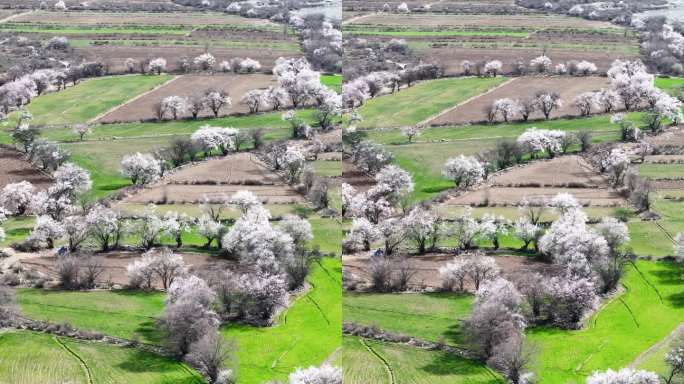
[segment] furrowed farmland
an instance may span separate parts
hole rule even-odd
[[[79,3],[59,1],[53,4],[0,2],[0,31],[3,59],[0,63],[0,298],[0,383],[103,383],[254,384],[284,382],[303,383],[316,376],[340,384],[343,370],[333,364],[341,349],[341,223],[339,218],[341,173],[341,50],[337,41],[341,36],[336,19],[318,13],[309,1],[289,2],[286,7],[275,3],[204,4],[199,2],[147,1],[98,1]]]

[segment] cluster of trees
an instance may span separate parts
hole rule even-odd
[[[644,57],[650,68],[659,73],[663,73],[676,75],[680,75],[684,73],[684,31],[681,23],[677,22],[670,23],[665,16],[660,17],[652,17],[637,21],[634,25],[641,31],[641,50]]]
[[[199,115],[205,110],[209,110],[213,113],[214,117],[218,117],[222,109],[230,107],[233,102],[225,90],[208,89],[202,93],[195,94],[189,97],[175,96],[176,95],[168,96],[153,105],[154,114],[158,120],[162,120],[169,114],[175,121],[189,112],[193,119],[197,119]]]
[[[510,66],[510,74],[520,76],[532,74],[550,74],[580,76],[588,76],[597,73],[598,69],[594,63],[584,60],[573,60],[566,63],[559,63],[554,66],[552,61],[546,54],[532,59],[528,64],[522,59],[515,60]],[[503,63],[499,60],[483,60],[477,61],[465,60],[460,63],[464,75],[469,76],[474,75],[478,76],[493,77],[503,73]]]
[[[361,106],[367,100],[382,94],[388,91],[393,93],[399,91],[403,85],[409,87],[417,81],[421,80],[434,79],[442,76],[443,72],[441,68],[433,64],[418,64],[396,72],[388,71],[379,71],[355,78],[354,80],[345,82],[343,86],[343,97],[344,105],[350,108],[355,108]]]
[[[206,280],[188,273],[188,269],[181,257],[166,249],[150,251],[128,266],[130,285],[137,288],[147,288],[157,285],[163,286],[168,292],[165,311],[158,324],[165,333],[168,346],[180,357],[184,357],[191,362],[202,362],[195,365],[214,382],[224,374],[220,365],[225,359],[211,363],[201,356],[206,352],[203,344],[210,344],[216,349],[221,338],[218,332],[219,323],[224,320],[240,321],[260,325],[270,323],[275,312],[287,305],[288,292],[301,287],[307,275],[310,264],[316,255],[307,249],[307,243],[313,238],[310,223],[296,216],[287,216],[275,227],[270,222],[270,214],[251,193],[244,191],[233,196],[233,202],[243,213],[233,226],[224,230],[221,243],[224,251],[239,261],[242,272],[220,271]],[[337,373],[327,366],[321,373]],[[298,371],[297,375],[307,376],[306,371]]]
[[[648,9],[649,5],[661,5],[661,3],[651,0],[646,1],[640,0],[614,0],[599,2],[590,2],[582,0],[570,0],[554,2],[543,0],[516,0],[516,4],[524,7],[548,11],[563,13],[573,16],[594,20],[603,20],[610,21],[617,24],[629,25],[632,21],[632,13],[642,9]]]
[[[562,107],[563,103],[559,94],[552,91],[539,91],[534,96],[523,99],[516,99],[504,98],[495,100],[492,104],[485,107],[484,111],[487,121],[491,123],[495,121],[499,115],[504,122],[508,122],[516,118],[526,121],[537,112],[543,114],[544,118],[548,120],[552,112]]]
[[[209,51],[192,58],[185,56],[180,57],[176,64],[177,68],[183,73],[189,73],[194,69],[198,71],[207,72],[212,72],[216,70],[223,72],[246,73],[252,73],[257,72],[261,69],[261,65],[258,61],[248,58],[234,58],[228,61],[218,61]],[[167,60],[162,57],[152,59],[140,60],[132,58],[128,58],[124,60],[124,65],[128,73],[155,74],[159,75],[169,69]]]
[[[232,128],[214,127],[204,124],[187,139],[175,139],[169,147],[152,153],[137,153],[124,156],[121,162],[121,174],[130,179],[134,185],[143,185],[151,183],[162,177],[168,168],[179,166],[187,162],[196,160],[203,154],[205,158],[215,154],[226,155],[234,151],[238,151],[244,142],[252,140],[257,148],[263,144],[263,130],[239,130]]]
[[[17,109],[30,103],[33,98],[51,90],[60,90],[65,88],[69,82],[75,85],[83,78],[101,76],[105,74],[105,67],[101,63],[95,62],[88,62],[77,65],[68,65],[64,68],[60,69],[39,69],[27,74],[17,75],[9,81],[0,86],[0,119],[5,118],[11,110]]]
[[[343,47],[342,46],[342,33],[339,25],[326,20],[323,14],[311,14],[300,18],[296,16],[289,16],[290,23],[298,29],[302,40],[302,47],[308,60],[315,69],[333,73],[339,73],[342,68]]]
[[[321,84],[319,72],[313,70],[310,64],[305,58],[293,59],[278,58],[273,71],[277,81],[277,86],[272,86],[265,89],[256,89],[246,92],[241,99],[240,103],[247,106],[252,114],[269,109],[276,111],[288,105],[298,108],[308,105],[313,105],[316,109],[314,117],[323,129],[329,129],[332,125],[333,117],[341,115],[342,98],[338,93]],[[203,110],[210,109],[217,118],[221,109],[230,106],[232,102],[227,92],[210,89],[203,93],[187,97],[171,95],[165,98],[153,106],[156,117],[161,120],[169,114],[175,121],[189,112],[195,120]]]

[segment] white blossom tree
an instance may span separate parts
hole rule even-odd
[[[289,375],[289,384],[342,384],[342,380],[343,376],[341,368],[334,367],[326,363],[319,367],[310,367],[306,369],[298,369]]]
[[[159,162],[150,154],[142,154],[138,152],[134,154],[124,156],[121,162],[121,171],[122,175],[131,179],[134,184],[148,184],[158,179],[161,173],[161,168]]]
[[[610,369],[604,372],[595,372],[587,378],[586,384],[659,384],[660,380],[658,375],[654,373],[642,370],[634,370],[630,368],[624,368],[617,371]]]
[[[444,177],[455,182],[457,186],[467,188],[480,182],[484,179],[485,171],[483,164],[473,156],[467,156],[461,155],[457,157],[449,158],[446,163],[442,172]]]
[[[552,64],[552,60],[548,57],[544,55],[531,59],[530,63],[530,67],[531,67],[537,71],[535,72],[542,73],[546,73],[550,71]]]
[[[166,70],[167,63],[166,59],[162,58],[158,58],[151,60],[148,65],[148,71],[153,73],[157,73],[159,75],[164,71]]]
[[[7,184],[0,192],[0,207],[2,207],[12,214],[23,215],[28,211],[35,192],[34,186],[29,181],[20,181],[22,182]]]

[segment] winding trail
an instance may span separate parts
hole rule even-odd
[[[372,354],[378,359],[381,361],[388,373],[388,375],[390,379],[390,384],[396,384],[396,382],[394,372],[392,368],[386,360],[380,354],[367,344],[366,340],[363,338],[359,338],[359,342]]]

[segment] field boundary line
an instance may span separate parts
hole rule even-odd
[[[130,99],[123,103],[113,107],[106,111],[91,119],[87,121],[87,124],[92,124],[97,122],[102,118],[118,109],[136,101],[141,98],[169,84],[177,80],[183,76],[181,75],[175,75],[175,76],[163,83],[158,85],[147,91],[138,95],[131,99]]]
[[[676,337],[684,332],[684,322],[682,322],[671,332],[664,338],[660,340],[638,355],[627,367],[635,369],[648,357],[657,350],[671,341]]]
[[[665,304],[662,296],[660,292],[644,275],[636,265],[633,261],[631,263],[633,267],[644,281],[647,285],[653,289],[657,295],[661,304]]]
[[[372,354],[378,358],[383,364],[389,375],[390,380],[390,384],[395,384],[396,382],[394,372],[392,368],[385,358],[380,355],[380,354],[367,344],[365,339],[363,338],[359,338],[359,342]]]
[[[671,241],[674,244],[676,244],[676,242],[673,236],[664,228],[660,222],[660,220],[656,220],[654,221],[656,225],[656,226],[660,228]]]
[[[297,337],[294,341],[290,346],[289,348],[285,350],[282,354],[275,359],[271,365],[271,369],[275,369],[282,358],[290,352],[298,343],[301,338],[302,337]]]
[[[414,125],[417,126],[423,126],[428,124],[432,121],[454,110],[459,107],[468,103],[482,96],[488,95],[493,92],[506,85],[510,84],[519,79],[519,77],[513,77],[502,83],[484,92],[471,97],[455,105],[425,119]]]
[[[85,361],[76,353],[72,350],[56,336],[52,336],[53,340],[58,344],[70,354],[76,358],[80,363],[80,364],[84,369],[86,373],[87,380],[89,384],[93,384],[92,374],[89,367]]]

